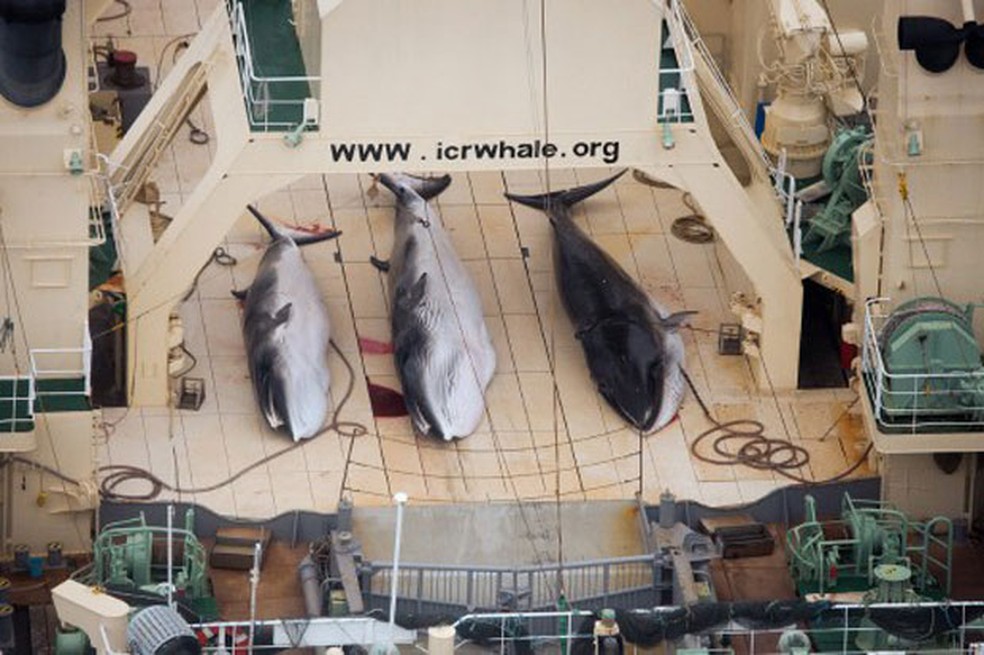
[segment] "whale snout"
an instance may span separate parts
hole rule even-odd
[[[627,421],[640,430],[647,431],[653,427],[659,413],[659,408],[655,399],[655,393],[647,389],[630,388],[620,392],[607,389],[602,390],[602,394],[613,408]]]
[[[592,376],[601,394],[616,412],[635,427],[644,431],[652,429],[660,415],[663,381],[663,354],[659,344],[653,337],[647,326],[635,322],[610,320],[600,323],[590,330],[583,332],[580,338]]]

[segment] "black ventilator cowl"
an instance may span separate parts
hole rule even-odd
[[[944,72],[952,67],[958,58],[961,46],[969,30],[974,27],[973,22],[959,29],[942,18],[923,16],[903,16],[898,19],[897,33],[900,50],[914,50],[919,64],[928,71],[936,73]]]
[[[60,90],[66,74],[66,62],[62,47],[62,17],[66,8],[66,0],[0,0],[0,94],[7,100],[21,107],[29,108],[41,105],[51,100]]]

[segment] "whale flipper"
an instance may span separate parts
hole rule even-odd
[[[659,320],[660,325],[667,330],[676,330],[680,327],[688,322],[691,316],[698,314],[698,312],[694,310],[683,310],[685,311],[676,312],[665,317],[661,317]]]
[[[388,273],[390,269],[390,261],[381,259],[374,256],[370,256],[370,264],[380,272]]]

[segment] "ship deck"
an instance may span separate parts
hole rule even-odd
[[[360,506],[390,504],[393,492],[405,491],[414,503],[475,503],[503,501],[629,499],[637,493],[654,502],[663,490],[713,506],[752,502],[791,481],[769,470],[708,464],[692,456],[689,446],[710,424],[689,392],[677,420],[656,434],[641,435],[622,421],[596,393],[556,291],[551,260],[550,224],[540,212],[507,203],[502,192],[539,193],[548,185],[543,171],[459,174],[435,203],[456,248],[478,287],[499,365],[487,393],[487,417],[473,435],[449,444],[415,436],[406,417],[374,417],[366,383],[399,389],[391,355],[360,347],[360,340],[389,341],[388,294],[385,277],[368,264],[370,255],[388,257],[392,239],[392,196],[365,176],[310,176],[257,202],[262,212],[287,224],[332,226],[345,232],[337,241],[305,247],[304,255],[323,292],[339,352],[331,352],[332,400],[336,407],[350,384],[353,390],[337,419],[365,428],[359,437],[330,431],[292,449],[290,436],[269,430],[253,399],[240,328],[240,309],[229,291],[249,286],[267,239],[253,219],[245,214],[221,245],[237,262],[233,267],[211,263],[200,275],[195,292],[180,306],[186,347],[198,362],[188,375],[205,379],[205,401],[199,411],[138,407],[103,410],[106,437],[97,444],[99,464],[140,466],[181,492],[164,491],[157,499],[196,502],[229,517],[262,518],[293,511],[333,512],[344,494]],[[717,353],[718,325],[734,322],[715,246],[684,243],[669,232],[674,218],[690,213],[679,190],[648,187],[628,175],[578,209],[577,221],[656,299],[671,310],[698,310],[692,326],[683,330],[688,368],[701,395],[719,420],[746,418],[762,421],[769,436],[788,439],[807,450],[812,460],[795,473],[811,480],[825,479],[846,469],[863,453],[865,441],[853,390],[837,389],[766,393],[757,390],[747,358]],[[144,65],[170,64],[170,39],[197,30],[217,0],[137,0],[129,17],[99,25],[97,33],[117,35],[116,46],[137,51]],[[162,211],[173,216],[209,164],[211,147],[190,144],[183,129],[153,175],[165,202]],[[555,189],[600,179],[608,170],[550,170],[549,187]],[[119,492],[145,493],[147,482],[130,480]],[[198,109],[192,118],[209,131],[207,112]],[[864,464],[852,476],[871,474]]]

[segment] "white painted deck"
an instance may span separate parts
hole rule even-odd
[[[709,425],[691,396],[686,399],[679,419],[660,432],[640,438],[597,395],[554,287],[549,223],[541,213],[505,202],[503,191],[537,193],[546,189],[542,172],[459,175],[436,203],[459,254],[479,288],[500,364],[487,395],[487,417],[476,433],[450,445],[414,436],[407,418],[373,419],[365,380],[398,389],[391,355],[361,354],[357,338],[390,339],[386,279],[367,262],[370,255],[388,256],[392,239],[393,201],[385,188],[371,196],[369,177],[314,175],[259,201],[261,211],[286,223],[330,225],[345,232],[338,241],[305,248],[305,258],[321,286],[329,308],[335,340],[354,370],[354,394],[338,418],[366,425],[368,433],[357,438],[327,433],[215,490],[161,496],[200,503],[226,516],[258,518],[295,510],[332,511],[344,492],[359,505],[388,504],[394,491],[406,491],[414,502],[448,503],[529,500],[628,499],[639,490],[653,502],[664,489],[714,506],[752,501],[789,482],[769,471],[708,465],[691,458],[688,445]],[[614,186],[583,204],[577,216],[583,227],[653,296],[672,310],[694,309],[700,312],[684,335],[689,372],[719,419],[754,418],[766,424],[770,436],[788,438],[809,450],[813,462],[799,474],[820,480],[846,469],[863,451],[861,419],[850,413],[819,440],[855,396],[848,390],[758,394],[745,358],[717,355],[717,327],[732,320],[714,246],[686,244],[669,234],[673,218],[688,213],[679,191],[649,188],[626,175]],[[235,267],[208,266],[191,298],[181,306],[188,350],[199,360],[192,376],[205,378],[206,400],[200,411],[137,408],[104,411],[108,437],[97,445],[100,464],[143,466],[175,487],[198,489],[219,483],[254,462],[292,444],[289,436],[268,429],[253,400],[239,324],[240,312],[229,290],[249,285],[266,240],[254,220],[245,215],[222,244],[239,261]],[[134,12],[124,20],[100,24],[99,33],[118,35],[117,46],[138,51],[143,64],[154,67],[166,43],[177,35],[194,31],[218,0],[134,0]],[[173,215],[208,165],[210,148],[188,144],[184,128],[154,177],[167,202],[162,211]],[[552,189],[598,180],[609,170],[555,170],[549,175]],[[332,399],[336,403],[350,381],[343,362],[332,352]],[[143,483],[130,483],[120,490],[144,491]],[[195,120],[210,129],[203,112],[198,109]]]

